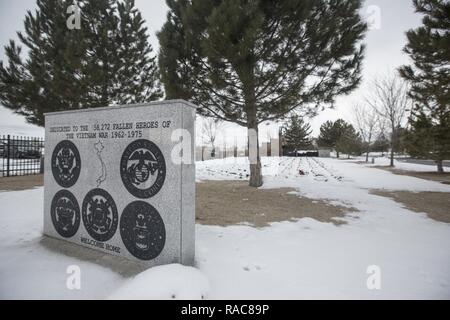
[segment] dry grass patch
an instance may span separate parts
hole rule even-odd
[[[422,212],[426,213],[428,217],[437,221],[448,223],[450,223],[450,193],[440,192],[419,192],[397,191],[372,190],[370,193],[381,196],[388,197],[404,205],[408,209],[417,212]]]
[[[37,175],[20,176],[8,177],[0,177],[0,191],[16,191],[30,189],[41,186],[43,186],[43,174]]]
[[[205,181],[201,183],[197,183],[196,196],[196,219],[198,223],[208,225],[215,225],[226,226],[247,223],[257,227],[263,227],[272,222],[285,221],[308,217],[323,222],[330,222],[336,225],[346,223],[341,220],[334,218],[340,218],[344,217],[346,213],[356,211],[356,209],[332,205],[324,201],[315,200],[287,193],[295,190],[289,188],[275,189],[257,189],[248,186],[248,182],[240,181]]]

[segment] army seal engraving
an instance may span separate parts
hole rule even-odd
[[[85,228],[89,235],[94,239],[101,242],[108,241],[116,232],[118,224],[118,213],[116,205],[113,199],[109,193],[102,189],[97,188],[88,192],[83,201],[82,208],[82,217]]]
[[[122,155],[120,165],[120,172],[122,181],[127,190],[134,196],[138,198],[144,199],[152,197],[160,191],[164,183],[166,174],[166,165],[164,157],[161,151],[156,144],[148,140],[140,139],[129,144]]]
[[[51,218],[55,229],[61,237],[69,238],[73,236],[77,233],[80,223],[80,209],[77,200],[73,194],[66,190],[61,190],[55,194],[51,203]]]
[[[120,218],[120,232],[122,240],[125,246],[130,253],[137,258],[143,260],[150,260],[156,258],[164,248],[166,236],[166,232],[164,223],[158,211],[151,205],[143,201],[135,201],[126,206]]]
[[[55,180],[61,187],[65,188],[69,188],[73,186],[77,181],[80,173],[81,167],[81,162],[80,155],[77,148],[73,142],[65,140],[58,143],[54,149],[52,154],[51,163],[52,172]]]

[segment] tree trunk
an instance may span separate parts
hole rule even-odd
[[[390,161],[390,167],[394,167],[394,155],[395,137],[395,127],[392,123],[392,129],[391,127],[392,132],[391,137],[391,142]]]
[[[243,84],[243,90],[247,117],[248,139],[248,156],[250,164],[250,176],[249,185],[252,187],[261,187],[263,184],[262,172],[259,151],[258,123],[257,114],[257,105],[255,93],[254,67],[251,63],[247,65],[243,66],[241,76]]]
[[[436,160],[437,166],[437,172],[440,173],[444,173],[443,160]]]
[[[340,156],[340,155],[338,151],[336,151],[337,157],[338,159]]]
[[[369,141],[367,142],[368,144],[366,151],[366,163],[370,162],[369,161],[370,145],[370,141],[371,137],[369,137]]]
[[[394,167],[394,149],[392,145],[391,149],[390,158],[390,167]]]
[[[370,148],[372,137],[372,127],[371,129],[371,133],[370,131],[369,136],[367,140],[366,158],[366,163],[368,163],[369,159]]]
[[[249,186],[254,187],[260,187],[263,185],[263,181],[262,176],[260,159],[258,157],[258,161],[257,164],[251,164],[250,167],[250,171],[251,171],[250,175]]]
[[[249,186],[254,187],[260,187],[263,185],[262,170],[261,161],[259,153],[259,147],[258,128],[257,124],[249,124],[248,128],[249,150],[248,155],[250,163],[250,175]]]

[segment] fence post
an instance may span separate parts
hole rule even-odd
[[[44,157],[46,156],[42,155],[41,154],[40,163],[40,174],[43,174],[44,172]]]
[[[7,177],[11,176],[10,175],[10,135],[7,135]]]

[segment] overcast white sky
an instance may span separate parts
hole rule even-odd
[[[421,16],[414,13],[414,8],[411,0],[366,0],[362,15],[367,17],[376,22],[375,28],[368,32],[365,42],[367,46],[363,75],[363,82],[359,89],[353,92],[350,96],[339,98],[336,110],[326,110],[313,119],[309,120],[312,126],[314,135],[318,134],[320,125],[327,120],[335,120],[339,118],[343,118],[348,121],[353,121],[352,105],[361,100],[371,80],[375,76],[394,71],[399,66],[410,61],[407,56],[401,52],[406,42],[405,31],[421,24]],[[3,48],[11,38],[16,39],[16,31],[23,30],[23,20],[27,10],[32,10],[36,7],[35,0],[0,0],[0,60],[4,60],[4,52]],[[157,53],[159,46],[155,33],[160,29],[166,19],[167,7],[164,0],[136,0],[136,4],[146,21],[149,31],[150,41]],[[19,134],[44,136],[43,129],[25,123],[24,118],[14,114],[9,110],[0,105],[0,134]],[[227,135],[233,140],[232,135],[245,137],[245,129],[227,125]],[[268,130],[274,136],[278,128],[274,125],[261,125],[261,139],[265,140],[268,135]]]

